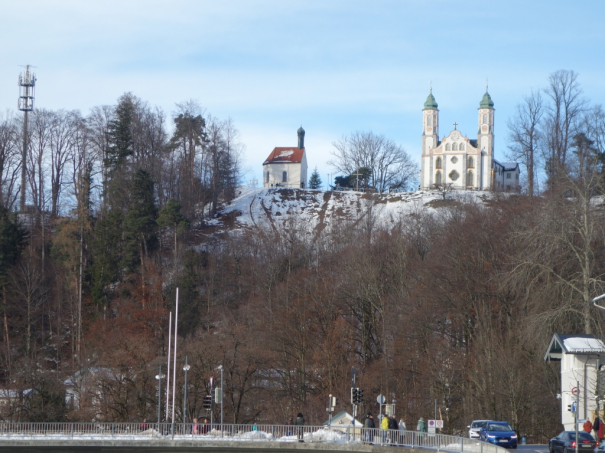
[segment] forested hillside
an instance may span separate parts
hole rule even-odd
[[[158,400],[156,375],[167,359],[169,312],[174,310],[175,288],[180,288],[179,363],[188,357],[188,409],[190,417],[206,415],[201,402],[219,365],[224,369],[226,422],[281,422],[301,411],[310,425],[326,419],[325,404],[330,393],[340,398],[337,410],[349,410],[351,368],[355,368],[366,402],[360,410],[376,410],[375,398],[380,392],[396,403],[396,414],[412,427],[419,416],[431,417],[436,402],[447,432],[460,433],[472,418],[505,419],[536,441],[543,441],[560,427],[558,365],[543,362],[544,351],[553,333],[602,333],[603,317],[589,302],[603,291],[604,252],[602,155],[587,135],[576,134],[568,144],[566,161],[556,166],[550,161],[542,194],[454,193],[372,194],[291,190],[255,190],[239,188],[241,145],[233,122],[214,118],[191,102],[179,105],[169,134],[165,115],[129,93],[114,106],[95,107],[86,118],[78,112],[38,110],[31,114],[28,156],[28,207],[16,215],[19,184],[20,118],[9,114],[0,120],[0,278],[1,304],[0,385],[17,395],[1,412],[4,420],[83,420],[135,421],[155,418]],[[182,415],[184,373],[177,374],[177,420]],[[66,388],[79,399],[65,399]]]

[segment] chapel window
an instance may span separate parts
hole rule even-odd
[[[452,148],[452,150],[456,151],[458,150],[458,146],[457,143],[453,143]]]
[[[441,172],[438,171],[436,174],[436,184],[441,184],[442,180]]]
[[[270,173],[268,170],[266,173],[266,182],[269,183],[270,177]]]
[[[439,158],[437,158],[436,163],[436,168],[442,168],[442,160],[439,156]]]
[[[433,117],[429,116],[427,118],[427,126],[432,126],[432,118]]]
[[[459,150],[462,150],[460,151],[464,150],[464,145],[462,142],[459,146]]]
[[[483,117],[483,124],[487,124],[487,114],[484,114]]]
[[[469,157],[468,160],[468,166],[469,168],[473,168],[474,166],[474,159],[471,157]]]
[[[283,171],[282,176],[282,182],[286,182],[288,181],[287,176],[287,171]]]
[[[473,172],[471,171],[469,171],[467,175],[467,186],[473,186]]]
[[[450,151],[451,149],[451,147],[449,143],[447,144],[446,145],[446,151]]]

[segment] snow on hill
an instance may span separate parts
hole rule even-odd
[[[448,200],[444,201],[442,193],[435,191],[421,191],[409,193],[371,194],[348,191],[326,191],[303,189],[255,188],[239,187],[237,191],[237,196],[229,205],[223,206],[215,218],[207,222],[208,226],[216,227],[219,231],[226,229],[244,230],[259,227],[270,227],[276,232],[288,230],[292,222],[296,222],[299,228],[305,228],[309,234],[317,233],[330,226],[336,220],[354,222],[358,222],[370,215],[374,216],[377,226],[386,227],[407,216],[423,211],[434,212],[441,207],[451,204],[453,199],[470,202],[475,201],[483,202],[492,195],[487,192],[453,192],[447,194]]]

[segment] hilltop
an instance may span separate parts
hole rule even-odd
[[[351,191],[327,191],[303,189],[253,188],[240,187],[234,200],[220,209],[216,217],[206,223],[215,231],[236,230],[244,230],[268,226],[277,232],[287,229],[292,222],[297,222],[311,235],[316,234],[329,227],[336,221],[359,222],[371,215],[375,217],[375,225],[387,228],[405,217],[423,212],[436,212],[441,208],[456,202],[476,202],[483,203],[494,195],[489,192],[476,191],[448,193],[444,201],[442,192],[434,191],[422,191],[402,193],[371,194]]]

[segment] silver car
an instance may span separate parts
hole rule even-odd
[[[470,426],[466,426],[469,430],[468,435],[469,438],[474,439],[472,438],[478,439],[480,438],[479,431],[481,428],[485,427],[485,424],[489,421],[487,420],[476,420],[472,422]]]

